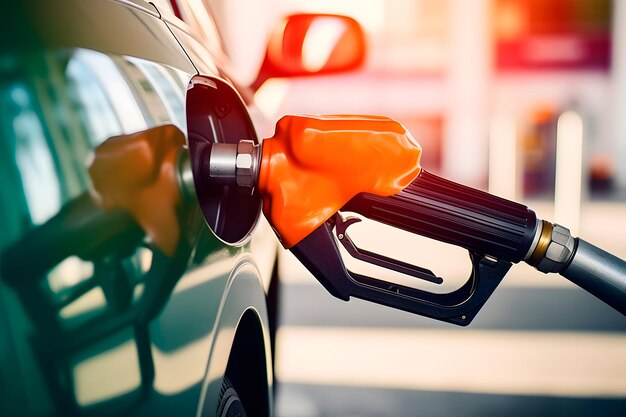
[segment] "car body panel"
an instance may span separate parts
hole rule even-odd
[[[211,351],[211,361],[209,362],[203,385],[203,391],[201,407],[203,415],[210,415],[211,411],[217,408],[219,395],[222,383],[222,377],[226,371],[226,366],[238,325],[242,317],[241,310],[242,305],[250,306],[246,309],[253,313],[261,323],[268,323],[268,314],[263,299],[258,297],[262,294],[262,283],[259,279],[259,274],[250,256],[245,255],[241,258],[227,284],[226,296],[222,299]],[[263,340],[265,359],[265,372],[268,383],[267,401],[269,405],[268,415],[273,415],[271,394],[273,390],[271,350],[268,332],[263,332]],[[259,309],[252,306],[262,306]]]
[[[251,240],[238,248],[221,243],[207,228],[198,208],[191,207],[185,218],[184,247],[175,259],[169,259],[148,246],[138,245],[130,257],[96,264],[70,256],[45,276],[13,288],[0,279],[0,415],[197,415],[201,403],[208,414],[217,403],[219,389],[239,321],[248,310],[257,315],[264,337],[267,384],[271,390],[271,361],[265,296],[275,257],[276,240],[267,224],[258,226]],[[141,1],[68,1],[14,6],[4,27],[15,31],[17,41],[0,48],[0,142],[3,146],[1,206],[3,217],[0,250],[52,216],[66,203],[90,187],[85,163],[94,147],[109,137],[134,132],[163,124],[172,124],[187,134],[185,98],[190,80],[199,72],[226,82],[220,61],[198,42],[192,54],[189,41],[180,42],[152,4]],[[128,312],[141,307],[149,287],[146,277],[160,281],[162,292],[143,318],[124,321]]]

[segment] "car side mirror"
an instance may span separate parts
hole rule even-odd
[[[365,54],[365,37],[363,29],[357,21],[350,17],[330,14],[295,14],[287,16],[271,31],[264,61],[258,76],[252,86],[255,90],[267,79],[277,77],[288,77],[316,75],[343,72],[358,68],[364,62]]]

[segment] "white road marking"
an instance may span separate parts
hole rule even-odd
[[[286,327],[279,328],[277,343],[277,378],[280,382],[311,384],[480,393],[577,397],[626,397],[626,335],[614,334],[558,332],[490,331],[463,329],[442,330],[373,328],[369,329],[306,327]]]

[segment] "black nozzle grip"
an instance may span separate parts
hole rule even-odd
[[[356,196],[345,205],[341,210],[356,212],[368,218],[406,231],[465,248],[473,252],[488,255],[511,262],[518,262],[524,259],[532,243],[537,227],[537,221],[535,213],[525,206],[442,178],[423,170],[411,184],[398,194],[386,197],[363,193]]]

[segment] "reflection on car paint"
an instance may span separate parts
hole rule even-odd
[[[72,378],[74,382],[74,395],[79,405],[86,406],[95,404],[130,393],[141,386],[141,366],[138,359],[138,350],[132,332],[126,332],[125,337],[107,349],[98,348],[92,351],[87,350],[75,358],[71,366]],[[125,372],[120,372],[121,368]]]
[[[206,231],[204,255],[219,261],[195,274],[187,274],[181,282],[190,282],[178,289],[172,305],[164,308],[184,271],[190,248],[171,260],[141,240],[130,240],[131,246],[110,251],[107,256],[86,260],[71,256],[54,265],[44,276],[3,276],[3,280],[10,281],[16,302],[22,305],[21,311],[12,309],[11,322],[29,324],[32,336],[14,342],[22,353],[20,362],[33,369],[28,383],[47,393],[50,403],[39,401],[32,411],[65,415],[97,409],[105,413],[115,413],[119,406],[130,407],[152,390],[172,395],[191,389],[199,391],[210,349],[213,320],[203,320],[184,330],[180,329],[181,317],[195,314],[190,308],[203,298],[215,315],[219,304],[212,299],[222,294],[234,263],[233,254]],[[2,186],[2,201],[11,201],[12,210],[3,219],[2,249],[26,231],[50,219],[66,203],[90,185],[84,163],[93,148],[110,136],[134,132],[137,128],[166,123],[186,128],[183,100],[186,87],[184,72],[139,59],[79,49],[46,51],[25,64],[27,76],[15,81],[4,100],[12,111],[2,114],[2,144],[5,156],[13,156],[14,163],[0,165],[10,175],[21,177],[22,190]],[[45,71],[47,88],[32,81]],[[190,371],[181,374],[181,366]],[[193,303],[185,302],[191,295]],[[156,313],[162,313],[155,322]]]
[[[54,214],[60,207],[61,200],[59,183],[54,174],[54,164],[53,157],[46,143],[43,128],[35,112],[31,98],[32,94],[22,83],[16,83],[9,92],[8,99],[12,101],[14,113],[6,116],[12,117],[12,127],[15,139],[15,156],[26,198],[33,223],[38,224],[42,223]]]
[[[191,305],[206,305],[204,313],[211,323],[217,318],[220,306],[216,303],[209,303],[202,300],[210,300],[215,298],[216,294],[223,293],[238,259],[228,256],[211,263],[209,267],[187,273],[179,282],[173,291],[175,295],[158,322],[151,325],[150,330],[153,342],[152,350],[155,367],[160,370],[155,376],[154,389],[167,396],[182,392],[202,382],[206,369],[198,366],[198,360],[208,356],[214,336],[215,328],[207,333],[204,323],[195,320],[197,312],[187,307]],[[179,330],[181,323],[185,323],[185,333]],[[172,333],[179,334],[177,340],[171,337]]]
[[[129,57],[126,65],[133,64],[141,70],[145,78],[150,83],[144,83],[146,89],[154,88],[154,92],[158,95],[159,100],[153,101],[156,103],[162,103],[168,117],[162,122],[173,121],[176,126],[183,131],[186,124],[184,108],[184,98],[183,93],[186,88],[186,84],[181,83],[179,78],[172,74],[178,71],[172,69],[142,60]]]
[[[86,133],[87,143],[92,146],[97,145],[109,137],[117,135],[123,131],[121,114],[116,112],[114,104],[123,101],[134,103],[125,83],[121,78],[110,58],[103,54],[95,51],[78,50],[71,55],[65,71],[68,83],[68,89],[76,95],[77,107],[80,111]],[[125,109],[125,120],[137,119],[137,106]],[[62,82],[56,87],[62,91],[65,87]]]

